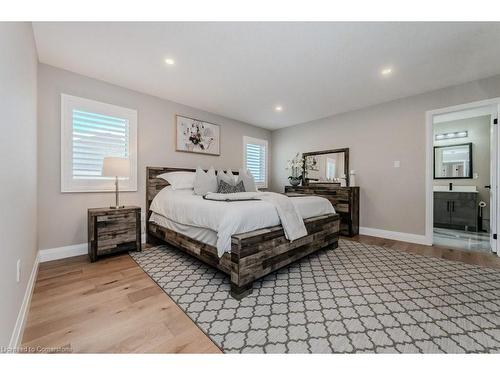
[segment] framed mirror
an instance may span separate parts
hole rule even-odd
[[[472,166],[472,143],[466,143],[462,144],[441,146],[434,146],[434,179],[471,179],[473,171]]]
[[[303,175],[303,185],[306,186],[311,184],[332,185],[342,186],[341,185],[349,186],[349,148],[341,148],[343,149],[338,149],[318,151],[303,153],[304,170]]]

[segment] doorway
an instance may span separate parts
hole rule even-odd
[[[426,238],[429,244],[445,247],[485,253],[497,252],[496,238],[498,230],[497,188],[498,184],[498,134],[497,125],[500,100],[484,101],[427,112],[427,171]]]

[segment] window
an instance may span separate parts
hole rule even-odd
[[[267,178],[268,162],[267,158],[268,148],[268,142],[265,140],[248,137],[245,136],[243,140],[244,146],[244,167],[251,172],[255,180],[257,187],[262,188],[267,188]]]
[[[114,178],[101,177],[103,158],[107,156],[130,158],[130,178],[120,178],[120,191],[137,191],[137,112],[134,110],[68,95],[62,93],[61,98],[61,192],[89,192],[114,191]]]
[[[336,160],[327,157],[326,170],[326,174],[327,180],[333,180],[336,176]]]

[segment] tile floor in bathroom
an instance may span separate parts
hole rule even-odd
[[[491,252],[490,245],[489,233],[483,232],[468,232],[459,230],[439,228],[434,228],[433,233],[433,245],[461,249],[478,252]]]

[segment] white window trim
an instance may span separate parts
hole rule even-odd
[[[61,192],[106,192],[115,190],[114,179],[104,180],[82,179],[76,180],[72,178],[73,174],[72,135],[73,128],[72,121],[72,109],[76,108],[90,112],[106,114],[106,115],[124,118],[128,119],[129,129],[129,148],[130,170],[130,178],[121,180],[119,187],[120,191],[137,191],[137,111],[132,109],[117,106],[92,100],[65,94],[61,94]]]
[[[270,153],[268,145],[268,141],[264,139],[255,138],[247,136],[243,136],[243,169],[246,170],[246,144],[248,143],[262,145],[264,146],[266,150],[265,171],[265,183],[256,183],[256,188],[268,188],[269,168],[269,153]]]

